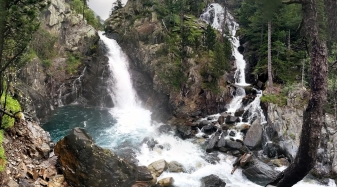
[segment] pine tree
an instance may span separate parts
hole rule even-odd
[[[208,50],[213,50],[216,39],[216,35],[213,28],[209,25],[208,25],[205,32],[205,46],[206,46]]]

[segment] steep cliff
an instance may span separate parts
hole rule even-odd
[[[82,15],[77,13],[71,5],[71,1],[61,0],[51,0],[49,5],[40,13],[41,27],[33,37],[30,47],[30,59],[28,59],[25,66],[20,69],[15,85],[14,85],[16,97],[24,107],[24,112],[31,117],[42,119],[51,112],[54,108],[74,102],[78,102],[97,106],[103,103],[108,106],[112,106],[111,98],[107,97],[106,89],[102,89],[105,85],[106,79],[108,76],[105,70],[107,60],[104,55],[104,46],[100,45],[98,36],[96,30],[93,26],[89,25]]]
[[[125,7],[114,11],[110,17],[105,23],[105,30],[111,37],[116,39],[129,57],[131,64],[132,78],[138,94],[143,101],[145,106],[154,111],[153,117],[156,119],[166,120],[172,113],[175,117],[182,118],[199,116],[215,113],[223,110],[226,103],[230,99],[229,87],[227,84],[227,77],[225,72],[216,76],[214,72],[210,72],[214,69],[214,57],[213,52],[206,49],[203,42],[203,35],[206,31],[207,24],[202,21],[193,15],[188,13],[180,17],[176,14],[172,16],[173,22],[167,21],[170,14],[162,1],[151,1],[129,0]],[[184,26],[179,26],[182,21]]]

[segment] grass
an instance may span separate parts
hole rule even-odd
[[[2,145],[4,136],[4,134],[3,130],[0,130],[0,172],[4,171],[6,163],[6,160],[5,151]]]
[[[278,105],[279,106],[285,106],[287,103],[287,98],[283,95],[281,94],[277,95],[271,94],[267,94],[265,95],[264,95],[260,98],[261,102],[266,103],[273,103]]]

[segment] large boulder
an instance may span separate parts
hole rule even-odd
[[[93,139],[84,129],[79,128],[75,128],[65,137],[57,143],[54,150],[63,171],[65,178],[70,185],[77,186],[89,186],[112,187],[112,186],[119,187],[130,187],[137,180],[137,168],[135,165],[131,164],[120,158],[109,150],[96,146]]]
[[[274,170],[268,165],[264,163],[256,158],[253,158],[248,168],[244,169],[242,172],[248,179],[257,184],[264,186],[269,182],[276,178],[279,172]]]
[[[201,187],[225,187],[226,185],[226,183],[221,179],[217,176],[212,174],[212,175],[207,176],[202,178],[201,181],[202,182]]]
[[[167,169],[168,165],[166,161],[162,159],[163,160],[159,160],[152,163],[148,166],[148,168],[151,172],[152,173],[156,175],[158,177]]]
[[[260,146],[261,144],[262,138],[262,134],[263,130],[259,119],[256,119],[252,124],[248,131],[247,132],[246,136],[244,140],[244,144],[248,147],[252,149],[254,149]]]

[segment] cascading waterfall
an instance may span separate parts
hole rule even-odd
[[[140,107],[140,103],[137,99],[136,91],[133,88],[130,75],[128,71],[128,62],[127,58],[116,41],[108,38],[104,36],[102,32],[99,32],[100,39],[102,40],[108,49],[107,57],[109,58],[109,68],[113,75],[110,81],[110,92],[112,96],[115,106],[110,112],[117,121],[117,123],[114,127],[109,130],[111,135],[115,135],[120,136],[119,139],[124,139],[121,141],[136,141],[140,138],[143,138],[152,132],[151,121],[151,112]],[[115,145],[110,146],[113,147],[118,146],[116,145],[120,143],[116,138]]]
[[[137,158],[139,161],[139,165],[143,165],[147,166],[151,163],[160,159],[164,159],[168,162],[172,161],[176,161],[182,164],[185,170],[183,173],[172,173],[165,171],[158,179],[169,177],[173,177],[174,181],[173,185],[179,187],[196,187],[201,186],[200,178],[213,174],[217,175],[226,182],[228,187],[241,187],[246,186],[259,187],[247,179],[241,174],[240,169],[232,175],[230,175],[235,157],[219,153],[216,157],[218,162],[212,164],[207,160],[212,160],[202,147],[197,143],[199,138],[183,140],[175,136],[174,133],[160,134],[157,130],[158,124],[151,124],[150,112],[140,107],[136,94],[133,88],[128,70],[128,61],[117,42],[104,36],[102,32],[98,34],[109,50],[108,54],[110,69],[113,75],[112,94],[114,96],[115,108],[111,109],[110,113],[117,119],[117,124],[107,130],[111,144],[110,148],[114,150],[119,145],[125,142],[132,143],[137,146],[145,137],[152,138],[158,142],[155,146],[151,148],[144,142],[137,151]],[[306,186],[318,186],[311,184],[305,183]],[[302,186],[300,184],[295,186]]]

